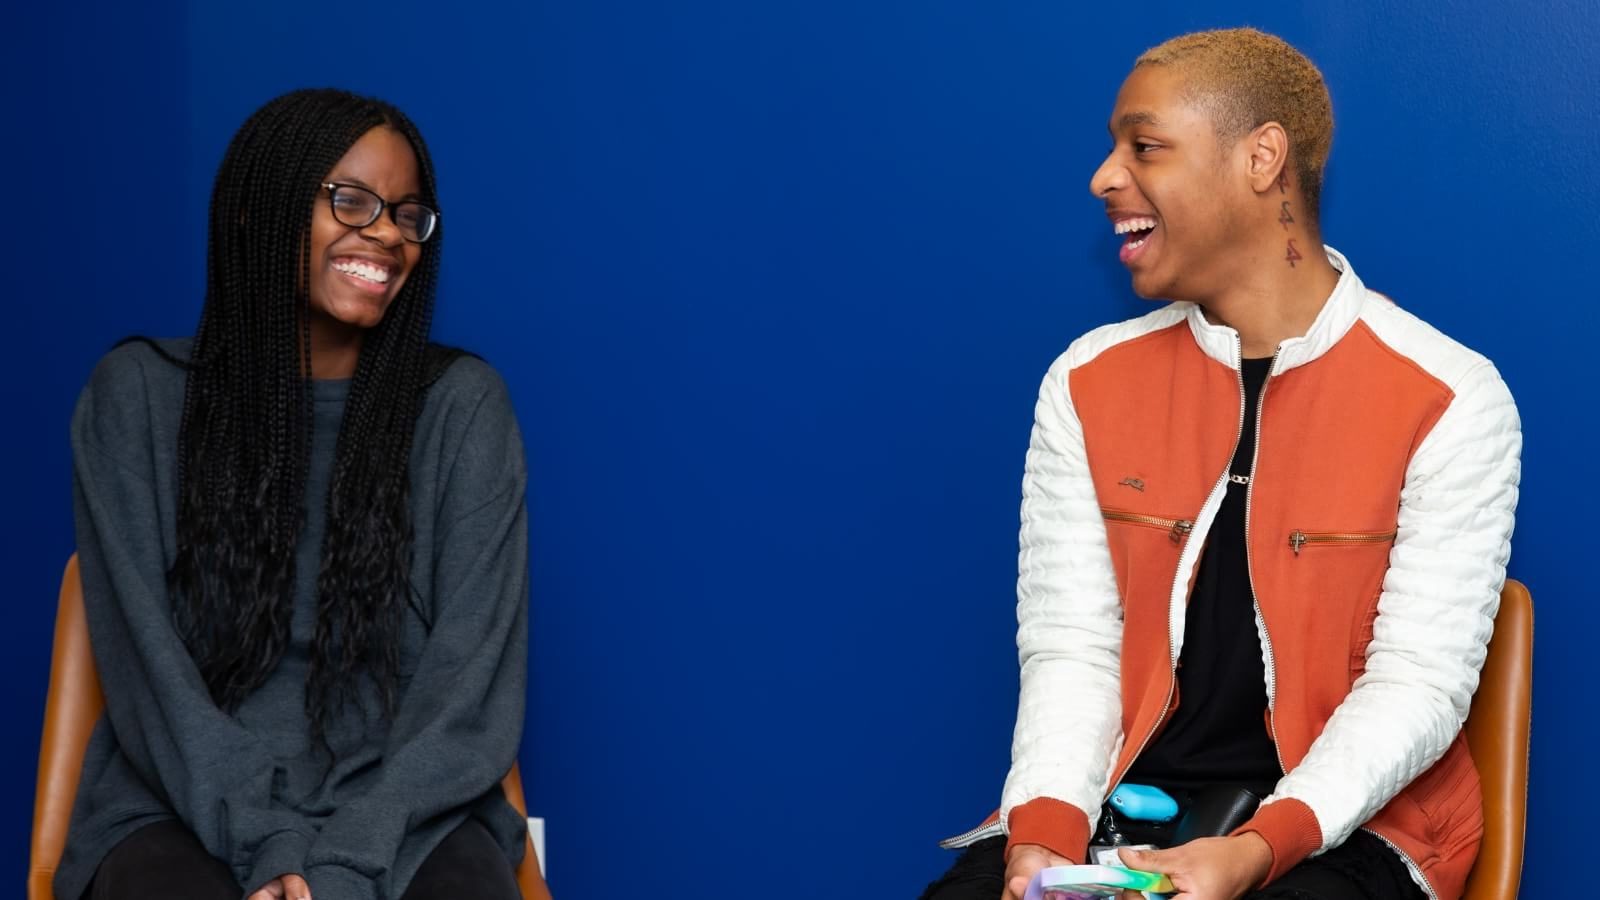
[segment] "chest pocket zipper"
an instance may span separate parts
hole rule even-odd
[[[1308,544],[1335,545],[1352,545],[1386,543],[1394,541],[1397,531],[1381,532],[1306,532],[1296,529],[1289,534],[1288,542],[1295,555],[1299,555],[1302,547]]]
[[[1194,525],[1192,520],[1167,518],[1134,513],[1118,510],[1102,508],[1101,513],[1107,522],[1120,522],[1165,530],[1174,544],[1180,544],[1192,530]]]

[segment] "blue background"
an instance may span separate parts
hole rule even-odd
[[[437,336],[479,351],[509,379],[523,425],[532,475],[532,677],[523,764],[533,811],[548,818],[552,885],[564,897],[620,897],[641,872],[667,897],[736,897],[770,865],[798,874],[761,890],[764,897],[912,897],[948,860],[933,844],[992,809],[1007,765],[1016,686],[1012,593],[1020,473],[1037,383],[1052,358],[1080,331],[1148,308],[1132,296],[1088,179],[1106,148],[1105,119],[1134,55],[1179,31],[1247,23],[1284,35],[1324,67],[1339,120],[1324,202],[1324,229],[1368,283],[1498,362],[1520,402],[1528,442],[1512,573],[1532,585],[1539,618],[1527,895],[1558,891],[1572,841],[1592,832],[1594,579],[1581,566],[1595,557],[1595,212],[1600,206],[1600,16],[1588,0],[1509,5],[1493,0],[1351,4],[1259,2],[1101,4],[810,0],[540,3],[502,6],[412,3],[25,4],[12,14],[0,46],[7,185],[4,384],[6,497],[0,516],[9,644],[0,681],[13,729],[0,770],[0,886],[22,887],[57,578],[72,545],[66,427],[73,400],[96,358],[120,335],[190,333],[201,305],[207,190],[229,135],[260,102],[292,87],[331,83],[389,97],[419,121],[436,154],[449,233]]]

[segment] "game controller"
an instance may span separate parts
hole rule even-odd
[[[1034,876],[1025,893],[1023,900],[1090,900],[1117,896],[1120,891],[1129,890],[1159,893],[1169,893],[1175,890],[1170,878],[1163,874],[1112,866],[1088,865],[1046,867]]]

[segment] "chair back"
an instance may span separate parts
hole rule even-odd
[[[1467,742],[1482,784],[1485,829],[1477,859],[1466,886],[1464,900],[1514,900],[1518,895],[1524,850],[1531,714],[1533,615],[1531,596],[1525,584],[1507,579],[1488,652],[1465,728]]]
[[[87,741],[105,705],[89,642],[76,554],[68,560],[61,584],[38,769],[28,883],[28,900],[53,900],[52,881],[64,848],[68,826]]]

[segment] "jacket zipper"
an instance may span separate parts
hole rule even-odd
[[[1194,521],[1186,519],[1173,519],[1102,508],[1101,513],[1106,520],[1123,522],[1153,527],[1168,531],[1170,540],[1175,544],[1181,544],[1182,540],[1193,530]]]
[[[1263,645],[1268,705],[1268,719],[1275,755],[1282,773],[1287,773],[1276,734],[1275,715],[1276,705],[1275,701],[1276,681],[1275,654],[1258,597],[1254,589],[1253,560],[1250,537],[1251,509],[1261,442],[1261,428],[1265,402],[1280,349],[1275,349],[1257,401],[1255,434],[1249,480],[1245,485],[1245,541],[1247,574],[1257,626]],[[1236,346],[1240,357],[1239,384],[1241,403],[1241,415],[1246,398],[1242,364],[1242,340],[1236,336]]]
[[[1177,606],[1174,597],[1178,592],[1180,584],[1187,585],[1186,571],[1194,565],[1194,560],[1185,564],[1190,544],[1185,544],[1169,595],[1168,631],[1167,636],[1169,648],[1169,688],[1161,711],[1133,754],[1128,757],[1128,763],[1109,780],[1104,802],[1126,772],[1151,741],[1168,713],[1176,685],[1176,671],[1180,652],[1174,640],[1174,611]],[[1225,467],[1208,496],[1198,515],[1202,518],[1231,480],[1232,457],[1237,451],[1244,427],[1244,386],[1240,373],[1240,403],[1234,450],[1229,456]],[[1175,543],[1185,541],[1192,533],[1194,522],[1186,520],[1164,520],[1153,517],[1139,517],[1156,520],[1145,524],[1171,523]],[[1187,526],[1179,536],[1176,526],[1185,522]],[[1112,514],[1102,509],[1102,514],[1111,519]]]
[[[1372,532],[1306,532],[1296,529],[1289,535],[1289,543],[1295,556],[1299,555],[1302,547],[1307,544],[1332,544],[1337,545],[1375,543],[1386,543],[1395,539],[1397,532],[1393,531],[1384,533]]]
[[[1174,643],[1173,636],[1174,631],[1172,605],[1169,595],[1168,629],[1167,634],[1169,649],[1169,688],[1163,702],[1163,708],[1133,754],[1128,759],[1128,766],[1123,767],[1109,782],[1102,803],[1106,801],[1127,770],[1147,746],[1168,714],[1176,686],[1176,670],[1179,653]],[[1193,523],[1186,520],[1176,520],[1171,524],[1173,541],[1181,541],[1192,532]],[[1180,575],[1184,568],[1183,564],[1186,553],[1180,552],[1178,571]],[[1186,523],[1189,527],[1183,531],[1180,539],[1176,526],[1181,523]],[[1207,506],[1212,498],[1208,497]]]
[[[1399,856],[1411,875],[1414,881],[1421,886],[1430,900],[1438,900],[1438,895],[1430,882],[1420,868],[1408,854],[1392,841],[1372,828],[1363,826],[1360,830],[1367,832],[1380,840]]]
[[[1005,833],[1001,824],[998,820],[994,822],[979,826],[961,834],[941,840],[938,845],[944,849],[957,849],[966,847],[979,840],[989,837],[998,836]]]

